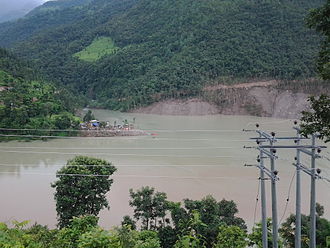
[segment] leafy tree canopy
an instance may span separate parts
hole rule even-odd
[[[73,159],[68,161],[66,166],[60,169],[57,173],[58,180],[51,185],[55,190],[54,196],[56,203],[56,207],[58,218],[58,223],[59,227],[64,227],[69,225],[71,218],[83,215],[92,215],[97,216],[100,210],[104,208],[109,208],[109,204],[106,198],[106,193],[108,192],[113,181],[110,177],[116,170],[116,169],[111,163],[101,159],[82,156],[78,156]]]
[[[330,97],[326,95],[322,95],[318,97],[311,96],[309,99],[311,106],[312,112],[304,111],[301,119],[301,123],[302,133],[306,135],[315,133],[319,133],[319,138],[324,139],[326,143],[330,141]]]
[[[319,53],[318,66],[318,70],[322,78],[326,80],[326,79],[330,80],[330,17],[329,19],[330,13],[330,0],[327,0],[325,4],[321,7],[312,10],[309,15],[307,19],[307,23],[310,28],[314,28],[318,32],[325,36],[325,38],[322,43],[321,49]]]

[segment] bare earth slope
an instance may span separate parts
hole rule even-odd
[[[225,85],[209,86],[204,89],[205,94],[203,99],[173,100],[169,100],[152,104],[152,105],[134,110],[133,112],[168,115],[203,115],[218,114],[241,115],[252,115],[282,118],[299,118],[302,110],[308,110],[308,101],[307,103],[308,94],[302,93],[295,93],[289,90],[279,90],[275,88],[277,82],[273,80],[271,81],[266,81],[232,85],[232,86]]]

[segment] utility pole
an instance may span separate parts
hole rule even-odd
[[[260,169],[260,174],[261,194],[261,206],[262,226],[262,240],[263,248],[268,248],[268,232],[267,223],[266,204],[265,184],[265,174],[263,169]],[[264,162],[263,153],[260,149],[260,156],[259,154],[260,163],[259,161],[260,168],[264,168]]]
[[[278,223],[277,204],[276,184],[276,181],[274,177],[272,177],[271,184],[272,205],[272,220],[273,244],[273,248],[278,248]],[[270,158],[271,167],[271,171],[276,177],[277,173],[275,169],[275,158],[276,157],[272,156]],[[274,149],[270,149],[271,152],[275,154],[276,150]],[[270,145],[273,146],[273,140],[270,140]],[[273,137],[275,136],[275,133],[271,133],[274,134]]]
[[[271,176],[270,175],[271,181],[271,186],[272,208],[272,224],[273,248],[278,248],[278,225],[277,204],[276,185],[276,181],[278,180],[277,176],[278,172],[275,169],[275,159],[277,158],[275,155],[276,151],[273,147],[275,141],[276,141],[275,137],[275,133],[273,132],[270,134],[267,133],[259,130],[257,130],[257,132],[261,138],[262,139],[268,140],[270,144],[269,149],[269,151],[264,149],[260,144],[258,149],[263,153],[261,154],[263,154],[269,157],[271,166],[270,170]]]
[[[311,191],[310,210],[310,219],[311,217],[310,228],[311,231],[310,236],[310,248],[316,248],[316,181],[315,183],[316,178],[316,174],[315,161],[316,156],[315,141],[316,137],[313,133],[312,138],[312,144],[313,148],[311,150],[311,174],[312,172],[311,179]]]
[[[296,225],[295,234],[295,248],[301,248],[301,184],[300,165],[300,150],[296,148],[296,164],[297,162],[296,171],[296,214],[295,227]],[[300,130],[296,128],[297,134],[297,138],[295,142],[298,147],[300,144]],[[296,121],[295,124],[297,124]]]
[[[267,174],[271,180],[272,206],[272,224],[273,247],[278,248],[278,229],[277,208],[276,185],[276,181],[280,180],[276,177],[278,173],[275,169],[276,149],[296,149],[296,155],[295,160],[297,161],[292,165],[296,166],[296,219],[295,242],[295,248],[301,248],[301,171],[302,171],[311,176],[311,189],[310,212],[311,223],[310,224],[310,248],[316,248],[316,179],[321,179],[330,180],[320,176],[321,170],[316,168],[314,159],[322,157],[315,153],[320,153],[322,148],[326,148],[326,146],[316,146],[316,134],[312,135],[312,145],[301,145],[300,140],[309,138],[301,137],[299,127],[293,127],[297,132],[296,137],[275,137],[275,133],[269,134],[259,129],[255,130],[260,136],[256,138],[250,138],[257,141],[258,147],[244,147],[247,148],[257,148],[260,152],[260,158],[258,159],[259,165],[254,165],[260,169],[261,187],[261,193],[264,189],[264,175]],[[303,153],[311,157],[311,166],[309,169],[301,163],[300,155]],[[274,145],[274,142],[279,140],[294,140],[296,144],[294,145]],[[270,170],[265,167],[263,159],[265,156],[269,157],[271,166]],[[267,235],[267,226],[264,228],[264,222],[262,222],[263,226],[263,248],[267,248],[267,244],[265,247],[264,235]],[[262,217],[266,215],[265,201],[262,205]],[[269,141],[270,145],[262,145],[264,141]],[[266,196],[262,194],[262,199],[265,199]],[[259,128],[258,123],[255,127]],[[252,130],[242,130],[245,131],[254,131]]]

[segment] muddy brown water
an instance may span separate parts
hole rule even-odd
[[[256,135],[252,132],[242,132],[242,129],[253,129],[255,123],[261,123],[261,128],[276,132],[278,136],[294,136],[291,120],[252,117],[248,116],[226,116],[222,115],[204,116],[168,116],[122,113],[103,110],[93,110],[95,116],[101,120],[115,121],[119,124],[126,119],[132,123],[135,117],[135,127],[148,131],[152,135],[137,137],[77,138],[27,142],[14,141],[0,144],[0,200],[0,221],[8,223],[12,220],[28,220],[52,227],[56,226],[56,214],[51,183],[55,181],[55,173],[69,159],[79,154],[97,157],[111,161],[119,170],[113,175],[114,182],[108,195],[111,208],[100,212],[100,225],[107,228],[120,224],[123,216],[132,214],[132,210],[129,206],[129,188],[137,189],[143,186],[152,186],[158,191],[166,192],[169,200],[180,201],[185,198],[200,199],[207,195],[212,195],[217,199],[233,200],[238,204],[239,216],[245,219],[251,229],[254,220],[260,221],[260,204],[257,204],[257,211],[255,216],[255,208],[258,185],[258,170],[254,167],[243,167],[245,163],[255,164],[257,153],[256,149],[244,149],[243,146],[254,146],[248,138]],[[279,171],[278,194],[279,220],[283,215],[288,196],[289,200],[285,216],[294,211],[295,199],[295,189],[294,180],[290,188],[290,183],[294,174],[293,151],[279,151],[276,166]],[[317,181],[317,201],[324,205],[326,218],[330,218],[330,184],[323,181]],[[309,212],[309,176],[302,175],[303,184],[302,209],[305,214]],[[317,161],[317,166],[322,169],[322,174],[330,178],[330,162],[324,158]],[[271,216],[269,183],[267,180],[267,195],[268,215]],[[321,153],[330,157],[329,148]],[[308,164],[308,158],[303,156],[303,161]]]

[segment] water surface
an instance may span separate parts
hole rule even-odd
[[[111,207],[110,211],[104,209],[100,215],[100,225],[107,228],[120,224],[123,216],[133,212],[128,203],[129,199],[128,192],[130,188],[136,189],[147,185],[167,193],[169,200],[180,201],[185,198],[200,199],[207,195],[212,195],[219,200],[223,198],[237,202],[240,216],[251,226],[255,220],[260,221],[260,204],[257,204],[257,211],[255,216],[255,208],[258,189],[258,170],[254,167],[244,167],[244,163],[255,164],[258,152],[254,149],[244,149],[243,146],[255,146],[248,138],[255,137],[255,132],[242,132],[242,129],[254,129],[254,124],[258,122],[263,129],[277,132],[277,136],[291,136],[296,134],[292,129],[292,121],[258,117],[216,115],[212,116],[166,116],[122,113],[103,110],[93,110],[95,116],[101,120],[115,121],[119,124],[126,119],[132,123],[135,117],[135,126],[151,133],[152,135],[140,137],[74,138],[67,138],[44,141],[22,142],[14,141],[0,144],[0,196],[1,202],[0,221],[27,220],[54,227],[56,223],[55,203],[53,199],[53,190],[49,185],[55,181],[55,172],[70,159],[77,155],[86,155],[110,160],[119,170],[113,175],[114,182],[108,195]],[[293,160],[294,152],[279,151],[276,166],[279,171],[278,194],[279,220],[283,214],[289,196],[288,204],[285,216],[294,211],[294,199],[295,187],[294,182],[290,185],[294,172]],[[323,181],[317,181],[317,201],[325,206],[326,217],[330,219],[330,184]],[[309,212],[309,177],[303,174],[303,204],[302,209],[305,214]],[[324,176],[330,177],[330,162],[324,159],[317,161],[317,166],[321,168]],[[269,183],[267,180],[268,213],[270,217],[270,194]],[[308,157],[303,157],[303,161],[307,166],[309,162]],[[330,157],[329,149],[321,153]]]

